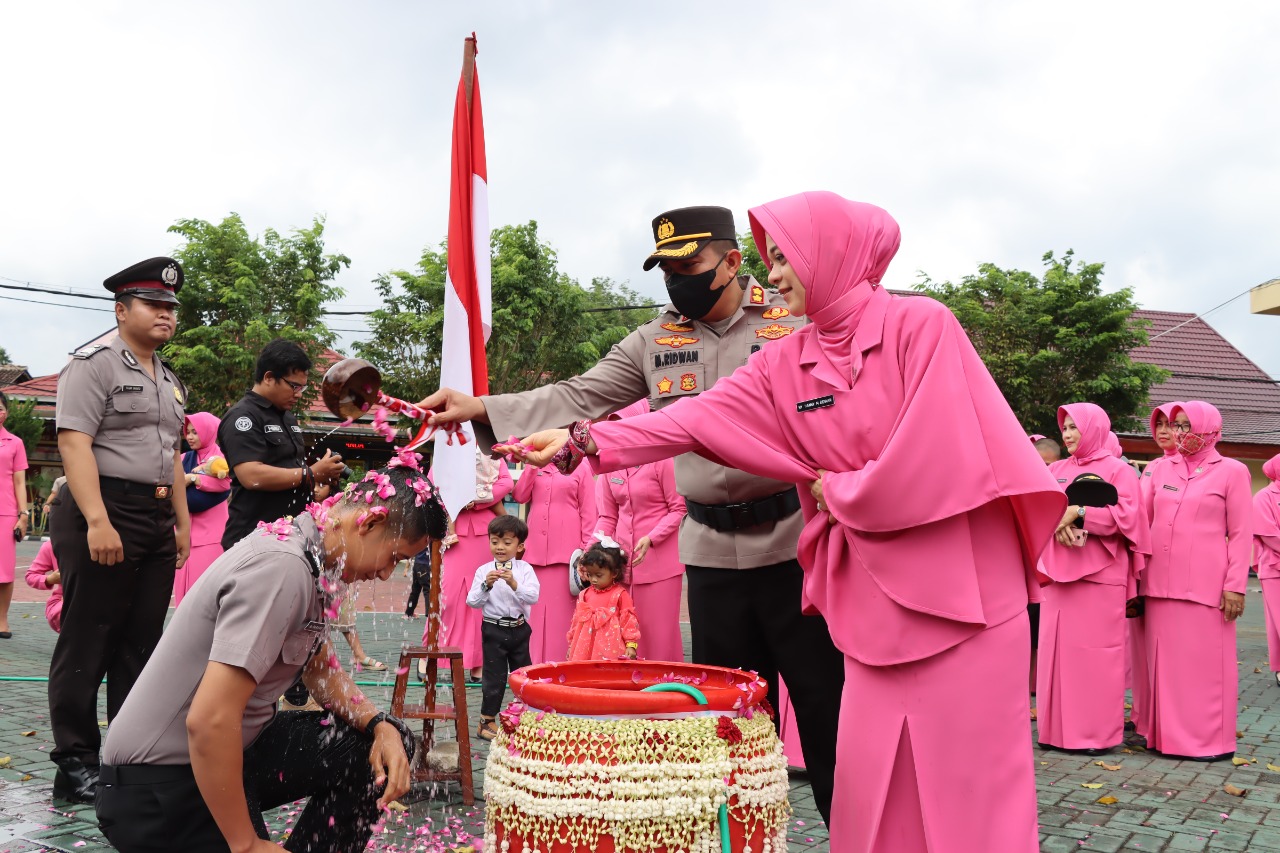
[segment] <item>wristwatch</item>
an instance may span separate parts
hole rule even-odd
[[[378,712],[372,717],[366,725],[364,731],[368,735],[373,735],[378,724],[389,721],[389,715],[383,712]]]
[[[1083,519],[1085,516],[1086,507],[1082,505],[1078,507],[1077,514],[1079,518]]]

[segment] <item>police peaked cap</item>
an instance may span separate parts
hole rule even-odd
[[[732,212],[728,208],[712,206],[701,206],[676,209],[661,214],[652,220],[655,248],[642,265],[645,272],[664,260],[680,260],[693,257],[709,242],[715,240],[731,240],[737,246],[737,236]]]
[[[181,290],[183,283],[183,271],[177,261],[168,257],[155,257],[135,264],[107,278],[103,283],[104,287],[118,297],[129,295],[153,301],[178,303],[177,293]]]

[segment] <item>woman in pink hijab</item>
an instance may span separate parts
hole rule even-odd
[[[1252,539],[1251,477],[1245,464],[1221,456],[1214,447],[1221,435],[1222,419],[1217,409],[1199,400],[1173,404],[1171,422],[1179,459],[1161,464],[1149,479],[1147,512],[1151,522],[1151,557],[1141,576],[1141,591],[1145,598],[1149,706],[1142,721],[1149,748],[1171,756],[1209,762],[1234,756],[1237,712],[1237,653],[1235,620],[1243,613]]]
[[[924,297],[896,297],[878,285],[899,245],[899,226],[885,210],[819,191],[793,196],[751,210],[752,233],[792,314],[808,316],[812,323],[759,352],[709,391],[646,416],[529,437],[534,462],[598,452],[597,468],[605,471],[692,451],[743,470],[798,484],[806,525],[798,546],[805,575],[802,606],[824,615],[846,664],[830,834],[832,853],[1038,850],[1035,787],[1024,674],[1030,648],[1026,606],[1037,558],[1063,514],[1065,501],[954,316],[943,305]],[[952,440],[936,441],[940,425]]]
[[[224,552],[220,544],[228,519],[227,501],[231,484],[223,454],[216,442],[219,418],[207,412],[197,412],[185,416],[184,436],[190,449],[183,457],[183,467],[186,474],[187,501],[191,516],[191,552],[185,564],[176,571],[174,579],[174,607],[178,606],[186,594],[205,571]],[[222,459],[222,466],[214,465],[214,459]]]
[[[1127,619],[1128,663],[1129,668],[1125,679],[1131,691],[1131,707],[1130,718],[1125,724],[1126,731],[1135,731],[1145,738],[1149,730],[1146,721],[1146,712],[1149,702],[1147,694],[1149,678],[1146,654],[1145,616],[1140,609],[1137,616]],[[1173,409],[1180,402],[1171,402],[1156,407],[1150,416],[1149,425],[1153,439],[1163,455],[1147,462],[1140,475],[1140,493],[1145,513],[1148,517],[1152,498],[1150,486],[1152,476],[1162,466],[1177,460],[1179,455],[1174,443],[1170,421]],[[1135,575],[1140,577],[1144,570],[1144,566],[1138,566]]]
[[[1064,493],[1078,481],[1081,488],[1099,479],[1114,486],[1117,502],[1108,506],[1090,505],[1080,498],[1066,508],[1054,539],[1042,558],[1042,571],[1054,582],[1044,588],[1040,624],[1040,662],[1037,684],[1037,711],[1039,742],[1042,747],[1096,755],[1108,752],[1123,740],[1125,673],[1125,607],[1135,588],[1133,553],[1150,553],[1149,528],[1142,510],[1139,485],[1132,468],[1117,457],[1118,444],[1105,411],[1090,402],[1060,406],[1057,416],[1070,457],[1048,466]]]
[[[1263,473],[1271,482],[1253,497],[1253,511],[1254,559],[1262,589],[1265,611],[1270,663],[1276,682],[1280,687],[1280,453],[1267,461],[1262,467]]]
[[[628,559],[628,592],[633,599],[641,630],[640,657],[651,660],[684,661],[680,623],[680,610],[684,568],[679,557],[677,532],[686,513],[685,499],[676,492],[673,460],[666,459],[649,464],[624,468],[599,477],[595,482],[599,532],[619,542]],[[649,400],[641,399],[608,417],[612,421],[650,412]]]

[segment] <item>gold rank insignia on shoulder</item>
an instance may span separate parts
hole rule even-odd
[[[655,339],[654,343],[677,349],[689,344],[697,343],[701,339],[687,337],[677,334],[676,334]]]
[[[676,230],[674,224],[668,219],[664,218],[659,223],[656,234],[659,241],[666,240],[674,236]]]
[[[755,337],[771,340],[775,340],[790,335],[795,331],[794,327],[784,326],[780,324],[774,323],[756,330],[755,331]]]
[[[662,377],[656,384],[657,389],[660,394],[668,394],[672,390],[673,384],[672,380],[667,377]]]
[[[680,383],[680,389],[683,391],[693,391],[697,389],[697,382],[696,375],[692,373],[686,373],[681,376]]]
[[[763,287],[757,284],[751,285],[750,298],[750,303],[758,305],[765,303],[765,292]]]
[[[660,325],[662,329],[678,333],[689,333],[694,331],[693,327],[671,322],[673,323],[664,323]]]
[[[767,320],[774,320],[790,316],[790,312],[787,308],[779,306],[774,306],[763,312],[762,317]]]

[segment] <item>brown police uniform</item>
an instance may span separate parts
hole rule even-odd
[[[204,800],[193,774],[187,726],[191,704],[209,662],[219,662],[245,671],[256,684],[242,716],[243,778],[251,819],[260,838],[270,837],[261,812],[308,797],[308,801],[293,829],[294,849],[365,851],[377,816],[378,789],[368,763],[373,737],[323,712],[275,712],[276,699],[321,649],[327,633],[324,611],[333,601],[320,584],[324,555],[321,532],[310,515],[298,515],[285,539],[260,531],[244,536],[212,566],[182,604],[105,740],[97,808],[100,825],[111,844],[123,853],[164,849],[192,853],[227,850],[226,843]],[[407,755],[413,758],[414,736],[404,723],[388,718],[402,733]]]
[[[843,664],[821,616],[802,616],[799,606],[803,573],[794,557],[803,522],[794,485],[727,468],[690,452],[675,458],[676,484],[689,509],[678,534],[680,557],[686,563],[693,662],[755,670],[768,680],[775,703],[778,672],[784,676],[795,711],[815,797],[825,817],[829,812]],[[479,441],[567,425],[581,418],[598,418],[648,396],[656,410],[703,391],[747,362],[753,353],[799,328],[805,321],[789,314],[782,297],[745,274],[737,279],[742,289],[741,309],[730,318],[712,324],[688,319],[669,304],[657,318],[635,330],[583,375],[521,393],[484,397],[492,434]],[[701,207],[670,211],[653,220],[656,248],[645,268],[664,258],[693,256],[711,239],[736,239],[729,210]]]
[[[51,520],[51,540],[62,575],[63,595],[62,627],[52,657],[49,676],[50,720],[55,743],[51,756],[63,770],[77,762],[89,768],[97,767],[100,736],[96,699],[104,674],[107,678],[107,718],[115,717],[160,637],[173,585],[176,558],[175,513],[171,502],[175,457],[183,426],[186,389],[160,357],[153,356],[154,380],[119,336],[108,344],[77,351],[59,375],[56,414],[57,428],[91,435],[103,505],[123,544],[124,560],[109,567],[92,561],[88,547],[87,522],[69,486],[59,490]],[[174,294],[181,286],[181,270],[172,259],[156,257],[108,278],[104,286],[118,294],[132,293],[147,300],[177,302]]]

